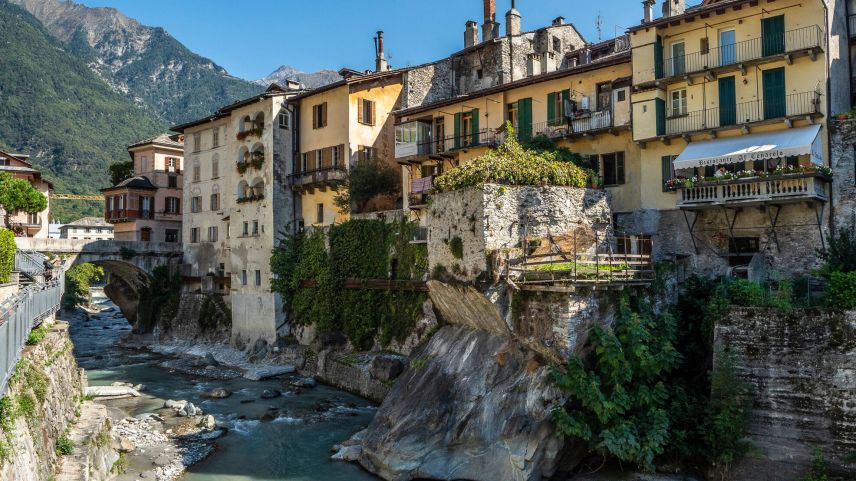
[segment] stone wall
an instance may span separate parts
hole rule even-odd
[[[845,465],[843,459],[856,451],[856,312],[812,310],[787,313],[775,310],[745,308],[732,310],[715,328],[715,345],[733,351],[739,359],[740,375],[754,386],[755,394],[749,433],[751,442],[761,455],[746,458],[737,471],[736,480],[757,481],[788,479],[797,479],[806,471],[813,448],[821,448],[831,471],[853,476],[856,465]]]
[[[434,195],[427,222],[429,228],[428,245],[430,270],[435,270],[439,265],[460,280],[473,280],[485,275],[490,275],[497,260],[489,258],[496,253],[501,257],[519,253],[524,232],[531,239],[552,239],[566,243],[576,238],[579,253],[593,248],[596,236],[604,240],[610,232],[611,212],[606,191],[565,187],[511,186],[487,184],[481,187]],[[458,258],[452,247],[457,243],[459,238],[463,248],[462,256]]]
[[[836,226],[856,226],[856,119],[829,122],[830,138],[831,167],[833,171],[833,182],[832,207],[834,214],[834,222]]]
[[[0,460],[0,479],[12,481],[47,481],[53,479],[59,460],[55,450],[55,444],[76,419],[76,411],[80,405],[85,381],[82,371],[78,369],[72,353],[72,346],[68,334],[68,324],[58,321],[38,345],[25,347],[18,371],[5,396],[17,411],[11,432],[0,431],[1,440],[10,451],[9,459]],[[47,388],[42,399],[33,388],[46,379]],[[28,410],[20,408],[33,402],[34,408],[29,415],[23,414]]]

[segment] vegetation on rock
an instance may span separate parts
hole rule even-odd
[[[9,282],[10,277],[14,264],[16,246],[14,238],[14,234],[11,230],[0,228],[0,284]]]
[[[168,266],[159,266],[153,269],[151,278],[148,284],[140,290],[136,326],[142,332],[149,332],[159,320],[164,323],[165,328],[168,329],[178,309],[180,300],[181,284],[180,272],[176,269],[172,269]]]

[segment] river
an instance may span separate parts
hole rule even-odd
[[[70,330],[77,362],[86,370],[90,385],[108,385],[116,381],[145,385],[144,396],[129,402],[105,401],[112,412],[134,417],[161,408],[165,399],[183,399],[191,401],[216,418],[218,425],[229,428],[228,434],[218,439],[215,453],[189,468],[183,479],[187,481],[369,481],[378,479],[352,464],[329,461],[330,448],[368,424],[374,414],[375,406],[363,399],[324,385],[305,390],[299,395],[287,395],[272,399],[259,399],[264,389],[286,391],[284,380],[249,381],[244,379],[220,380],[194,378],[158,366],[164,358],[157,354],[124,348],[118,343],[130,333],[130,327],[112,303],[99,290],[93,290],[93,304],[115,311],[92,316],[88,322],[73,322]],[[227,399],[202,400],[201,393],[217,387],[224,387],[235,393]],[[262,423],[259,419],[267,412],[277,412],[274,421]]]

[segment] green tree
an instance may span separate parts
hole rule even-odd
[[[356,164],[347,175],[345,183],[347,188],[340,189],[334,200],[337,206],[341,212],[363,212],[372,199],[385,196],[395,196],[401,193],[401,178],[398,170],[382,160],[376,159],[367,159]]]
[[[752,396],[751,386],[737,376],[737,357],[729,351],[720,350],[716,354],[717,361],[711,374],[711,395],[704,421],[703,435],[706,446],[705,452],[710,465],[721,474],[724,478],[730,470],[732,465],[746,454],[750,446],[745,438],[748,427]]]
[[[568,396],[569,401],[563,406],[557,406],[554,415],[558,427],[565,435],[588,442],[590,449],[604,456],[635,464],[644,469],[653,469],[655,457],[663,452],[669,439],[670,428],[668,374],[680,363],[680,356],[674,346],[676,330],[674,321],[669,315],[655,317],[649,314],[640,315],[630,309],[628,297],[621,298],[617,319],[612,327],[593,326],[588,344],[592,353],[589,358],[573,357],[564,369],[553,370],[553,380]]]
[[[102,267],[87,263],[74,266],[65,273],[65,291],[62,302],[64,308],[73,308],[84,304],[88,304],[90,299],[90,288],[92,283],[102,280],[104,275],[104,271]]]
[[[10,217],[16,213],[22,211],[29,213],[37,213],[43,211],[47,206],[47,197],[35,188],[28,180],[14,178],[11,174],[4,172],[0,172],[0,206],[5,212],[4,224],[10,228]]]
[[[134,162],[130,160],[123,162],[117,162],[110,165],[109,170],[111,177],[111,185],[115,185],[129,178],[133,177],[134,173]]]
[[[13,232],[7,229],[0,228],[0,284],[5,283],[9,281],[9,277],[14,266],[16,246]]]

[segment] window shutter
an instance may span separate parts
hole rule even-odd
[[[531,138],[532,134],[532,99],[530,98],[520,99],[518,103],[518,125],[519,131],[518,136],[520,139],[527,140]]]
[[[548,125],[554,125],[556,124],[555,120],[557,116],[555,107],[556,101],[556,92],[550,92],[547,97],[547,117]]]
[[[322,103],[322,127],[326,127],[327,125],[328,115],[327,102],[323,102],[325,103]]]
[[[617,152],[616,155],[616,184],[625,184],[625,163],[624,152]]]
[[[370,102],[371,110],[371,120],[370,124],[372,125],[376,125],[377,120],[376,115],[376,104],[374,101]]]
[[[359,144],[358,149],[358,159],[357,157],[358,162],[361,162],[365,160],[365,147]]]
[[[457,112],[454,116],[454,148],[461,148],[461,114]]]
[[[667,192],[671,190],[666,186],[666,182],[672,178],[672,156],[662,156],[661,159],[662,186],[663,192]]]
[[[327,147],[322,150],[322,168],[326,169],[332,166],[332,147]]]
[[[656,38],[654,46],[654,62],[655,78],[659,79],[663,77],[663,69],[664,65],[663,58],[663,46],[662,37],[658,35]]]
[[[665,126],[665,100],[658,98],[655,101],[656,130],[656,135],[660,136],[665,134],[666,129]]]
[[[564,118],[565,117],[569,117],[571,113],[569,107],[566,111],[566,106],[570,107],[570,90],[566,89],[561,92],[562,103],[561,109],[561,113],[560,117]]]
[[[358,107],[358,122],[360,123],[364,123],[364,99],[360,98],[357,99]]]
[[[318,106],[313,106],[312,111],[312,127],[313,129],[317,129],[319,124],[318,121]]]
[[[474,109],[471,111],[472,119],[471,123],[472,127],[471,135],[472,139],[471,145],[479,145],[479,109]]]

